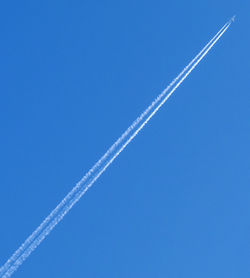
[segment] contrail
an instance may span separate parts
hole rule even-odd
[[[225,28],[229,23],[228,21],[219,31],[196,56],[182,71],[167,87],[152,103],[131,125],[118,139],[98,161],[80,181],[76,185],[59,204],[40,225],[26,240],[9,259],[0,270],[0,275],[4,271],[6,271],[12,262],[16,260],[20,255],[27,247],[46,226],[51,220],[60,210],[72,197],[87,180],[91,176],[97,171],[102,164],[124,140],[138,125],[159,102],[188,69],[201,55],[207,48],[215,39]]]
[[[93,175],[93,174],[107,158],[115,150],[118,145],[122,143],[127,136],[131,133],[145,117],[159,102],[187,70],[198,58],[212,42],[224,29],[229,23],[228,21],[219,31],[196,56],[182,71],[167,87],[152,103],[131,125],[118,139],[98,161],[80,181],[76,185],[59,204],[40,225],[26,240],[18,249],[9,259],[0,270],[0,274],[8,268],[11,263],[18,258],[23,251],[29,244],[44,228],[50,221],[66,203],[70,200],[73,195],[89,177]]]
[[[0,274],[5,278],[11,276],[17,269],[46,237],[63,218],[75,204],[94,183],[116,158],[135,137],[173,93],[181,84],[220,38],[229,27],[233,21],[232,19],[224,25],[220,30],[190,63],[183,70],[170,84],[137,119],[132,124],[112,146],[108,150],[101,158],[89,171],[76,185],[70,192],[40,225],[17,250],[3,266],[0,270]],[[132,132],[139,124],[139,126],[132,134]],[[171,88],[171,90],[166,96],[166,94]],[[142,120],[147,116],[147,117],[143,122]]]

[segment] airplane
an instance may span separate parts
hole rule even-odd
[[[235,15],[229,20],[232,22],[236,21],[235,20],[236,15]]]

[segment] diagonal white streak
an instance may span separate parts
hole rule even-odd
[[[117,157],[136,136],[156,113],[161,107],[181,84],[199,63],[229,27],[232,21],[228,21],[221,29],[189,64],[183,70],[170,84],[138,118],[133,123],[122,135],[108,150],[102,157],[76,185],[70,192],[31,235],[19,248],[3,266],[0,270],[3,278],[10,277],[17,269],[40,244],[46,237],[80,199]],[[140,125],[129,138],[125,140],[139,124]],[[142,121],[148,114],[150,115],[142,122]],[[125,141],[123,145],[118,148],[119,145]],[[171,90],[166,96],[166,94],[171,88]],[[152,109],[153,110],[150,114],[149,113]],[[109,158],[112,153],[113,155]]]
[[[40,225],[25,241],[8,260],[0,270],[0,275],[4,271],[6,271],[12,262],[16,260],[20,255],[27,247],[46,226],[51,220],[60,210],[71,198],[77,191],[81,186],[98,168],[106,159],[128,135],[128,134],[132,132],[135,128],[145,117],[159,102],[187,70],[198,58],[213,41],[224,29],[229,23],[226,23],[219,31],[196,56],[182,71],[168,86],[152,103],[132,124],[118,139],[108,150],[97,162],[89,171],[76,185],[59,204],[46,218]]]
[[[45,219],[39,226],[25,241],[15,252],[8,260],[0,269],[0,275],[4,271],[6,271],[12,262],[16,260],[20,255],[27,247],[46,226],[51,220],[60,210],[72,197],[86,180],[94,173],[107,158],[111,154],[138,125],[148,114],[160,101],[172,87],[190,67],[201,55],[214,40],[225,28],[229,23],[227,22],[218,32],[207,44],[183,70],[152,103],[131,125],[118,139],[108,150],[97,162],[87,173],[76,185],[58,205]]]

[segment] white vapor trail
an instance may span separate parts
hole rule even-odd
[[[219,31],[200,52],[182,71],[168,86],[152,103],[132,124],[121,136],[108,150],[89,171],[76,185],[59,204],[40,225],[26,240],[9,259],[0,270],[0,274],[8,268],[13,261],[17,259],[24,250],[43,229],[58,212],[72,197],[75,193],[88,178],[94,174],[94,173],[107,158],[115,150],[118,145],[122,143],[127,136],[131,133],[145,117],[159,102],[187,70],[198,58],[212,42],[224,29],[229,23],[227,22]]]
[[[58,205],[45,219],[40,225],[25,241],[15,252],[0,269],[0,274],[2,278],[9,278],[18,268],[40,244],[54,228],[80,199],[116,158],[136,136],[156,113],[167,100],[181,84],[199,63],[229,27],[233,21],[231,18],[209,42],[168,86],[152,103],[132,124],[118,139],[108,150],[87,173],[75,186]]]

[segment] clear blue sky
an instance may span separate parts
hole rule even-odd
[[[1,126],[0,147],[1,184],[0,191],[0,264],[2,264],[115,140],[232,15],[237,14],[236,21],[215,47],[146,128],[116,161],[16,273],[14,277],[32,277],[151,278],[188,278],[249,277],[250,223],[249,159],[250,125],[249,94],[250,4],[245,1],[210,0],[206,1],[130,1],[2,1],[0,5],[0,75],[0,122]]]

